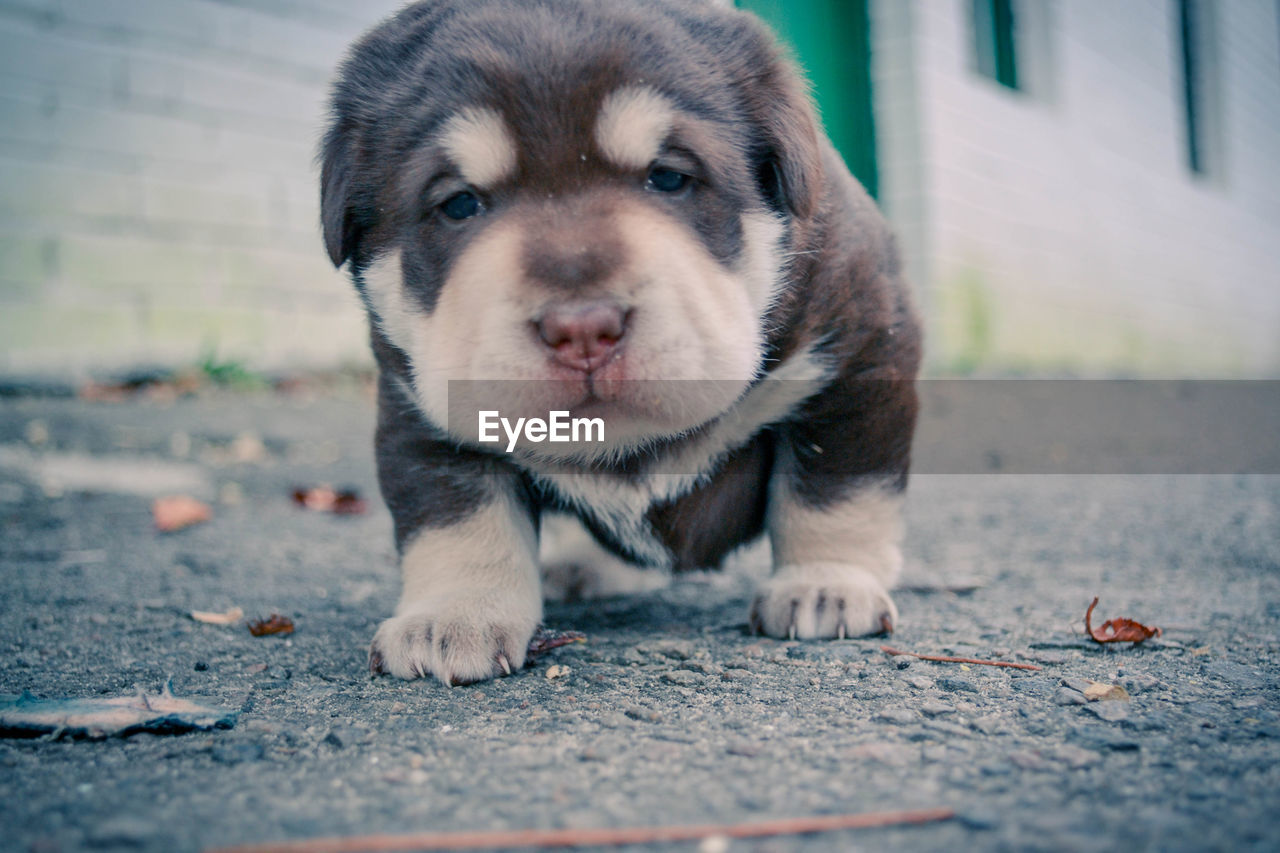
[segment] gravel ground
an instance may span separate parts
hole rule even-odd
[[[625,598],[547,607],[549,627],[584,631],[589,642],[555,650],[518,676],[462,689],[367,676],[366,644],[398,594],[387,516],[372,481],[370,401],[352,393],[326,396],[215,395],[174,402],[103,404],[30,398],[0,400],[0,693],[79,698],[156,690],[171,677],[175,693],[241,710],[230,731],[93,740],[0,738],[0,850],[191,850],[238,843],[379,832],[700,823],[942,806],[956,809],[957,819],[924,826],[733,842],[730,850],[1276,850],[1280,838],[1280,476],[916,476],[909,501],[908,570],[896,598],[903,618],[891,644],[915,651],[1036,663],[1038,673],[888,657],[877,638],[832,642],[783,642],[747,636],[744,608],[765,555],[747,551],[727,573],[687,576],[665,589]],[[373,500],[366,516],[339,517],[300,510],[289,498],[295,484],[353,484]],[[1142,647],[1099,646],[1082,637],[1084,610],[1099,595],[1099,620],[1122,614],[1165,628]],[[152,531],[150,497],[174,490],[211,500],[214,521],[170,535]],[[198,624],[188,612],[236,607],[253,616],[279,611],[297,622],[293,636],[254,638],[243,628]],[[1123,685],[1129,700],[1085,701],[1088,681]]]

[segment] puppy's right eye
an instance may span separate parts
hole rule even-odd
[[[451,196],[442,203],[439,209],[447,218],[457,221],[462,221],[474,217],[482,212],[483,206],[479,198],[473,193],[469,191],[462,191]]]

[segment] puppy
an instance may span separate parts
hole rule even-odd
[[[358,41],[339,70],[322,155],[322,225],[330,260],[347,268],[367,310],[379,374],[378,475],[392,518],[404,578],[401,602],[372,638],[370,669],[404,678],[434,676],[447,684],[475,682],[519,670],[542,612],[538,551],[540,518],[551,513],[574,515],[609,552],[636,564],[678,570],[717,566],[729,552],[767,532],[775,566],[750,608],[752,629],[774,637],[839,638],[882,631],[898,619],[889,590],[901,564],[899,507],[907,479],[921,338],[890,235],[878,211],[819,130],[804,85],[766,30],[751,15],[691,0],[426,0],[409,6]],[[590,435],[571,435],[565,414]]]

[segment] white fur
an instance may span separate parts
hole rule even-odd
[[[403,272],[399,250],[381,256],[368,266],[361,274],[365,294],[377,324],[380,329],[394,345],[406,353],[412,353],[416,347],[416,332],[425,314],[416,309],[405,299],[403,287]]]
[[[650,166],[657,156],[671,129],[674,116],[674,109],[671,101],[648,86],[632,86],[617,90],[606,98],[598,114],[595,135],[596,141],[604,155],[615,164],[624,168],[644,169]]]
[[[540,563],[542,567],[544,599],[556,600],[592,599],[653,590],[665,586],[670,580],[669,574],[660,570],[639,568],[603,548],[576,518],[562,514],[543,515],[540,534]]]
[[[536,535],[527,513],[503,495],[459,523],[422,530],[405,549],[401,561],[404,589],[394,616],[382,623],[373,640],[372,657],[388,672],[404,679],[432,674],[446,684],[473,682],[520,669],[524,662],[527,646],[541,618],[540,578],[536,561]]]
[[[500,115],[489,108],[472,106],[464,108],[449,119],[440,134],[440,143],[449,158],[457,167],[466,181],[476,187],[491,187],[510,175],[515,169],[517,152],[513,139]]]
[[[774,575],[761,584],[752,606],[751,623],[769,636],[800,638],[856,636],[881,631],[885,617],[895,626],[899,615],[888,591],[902,567],[901,495],[877,486],[866,487],[837,504],[820,509],[805,506],[791,490],[784,471],[772,481],[768,522],[774,562]],[[788,459],[779,460],[784,470]]]
[[[763,212],[745,213],[740,219],[744,235],[744,249],[739,266],[739,274],[747,287],[758,316],[764,316],[777,299],[782,282],[782,271],[785,265],[779,251],[781,240],[785,230],[782,220],[771,214]]]

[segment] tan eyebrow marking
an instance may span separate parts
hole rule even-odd
[[[467,182],[478,187],[491,187],[514,172],[517,153],[513,139],[500,115],[490,108],[469,106],[449,118],[440,134],[440,142],[449,158],[458,168]]]
[[[598,115],[595,131],[596,140],[603,154],[617,165],[627,168],[644,168],[649,166],[657,156],[672,127],[674,116],[674,107],[670,100],[652,88],[632,86],[616,90],[605,99]]]

